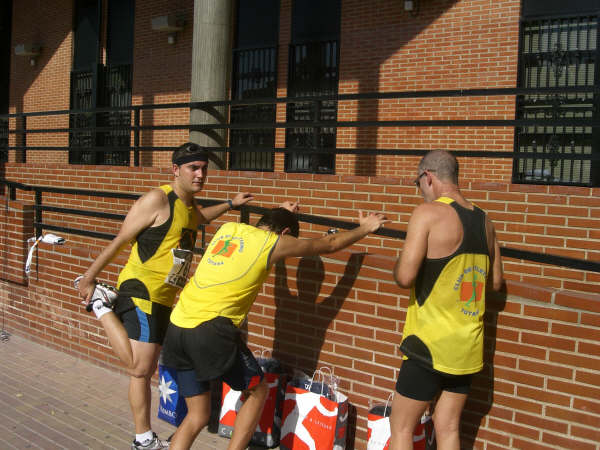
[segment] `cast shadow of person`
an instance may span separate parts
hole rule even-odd
[[[325,337],[330,324],[334,320],[347,297],[350,293],[365,257],[365,253],[353,253],[348,260],[344,272],[329,295],[317,303],[325,276],[323,260],[319,257],[304,257],[299,260],[296,276],[297,294],[292,293],[288,287],[287,270],[284,262],[277,263],[275,270],[275,287],[274,296],[276,308],[274,326],[273,357],[279,360],[288,373],[300,370],[310,377],[316,370],[325,342]],[[356,416],[356,408],[349,404],[347,431],[348,450],[353,447]]]
[[[506,306],[506,293],[504,288],[501,292],[488,292],[486,299],[486,309],[484,317],[484,369],[473,376],[472,386],[461,419],[461,449],[475,449],[475,444],[480,426],[494,404],[494,359],[496,346],[498,315]]]

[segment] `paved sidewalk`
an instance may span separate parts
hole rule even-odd
[[[20,336],[11,335],[8,340],[0,343],[0,435],[1,449],[129,449],[133,435],[133,427],[127,398],[128,376],[113,372],[66,354],[32,342]],[[196,439],[193,449],[214,450],[226,449],[229,441],[205,430]],[[156,419],[158,400],[158,389],[153,388],[153,428],[164,440],[174,431],[174,427],[161,420]]]

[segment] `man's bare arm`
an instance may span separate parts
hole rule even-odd
[[[237,194],[231,201],[232,205],[230,207],[229,201],[215,205],[203,208],[195,203],[199,224],[207,224],[218,217],[230,210],[232,206],[234,208],[241,206],[253,200],[254,196],[250,193],[246,192],[242,192]]]
[[[493,223],[486,216],[486,227],[488,242],[488,247],[490,251],[491,282],[491,286],[493,290],[497,291],[501,290],[504,282],[500,248]]]
[[[403,288],[408,288],[412,287],[415,281],[421,265],[427,254],[427,247],[430,225],[431,205],[427,204],[422,204],[415,209],[408,223],[407,234],[402,252],[395,265],[393,272],[394,278],[398,285]]]
[[[371,213],[364,217],[361,211],[359,215],[359,227],[346,231],[334,234],[327,235],[317,239],[298,239],[288,235],[281,236],[272,253],[269,263],[271,265],[287,257],[294,257],[311,256],[335,252],[351,245],[364,237],[368,234],[375,231],[385,223],[389,222],[383,214],[379,214]]]
[[[143,230],[153,225],[158,222],[164,222],[168,216],[169,212],[169,206],[167,197],[162,190],[154,189],[141,197],[136,201],[129,211],[117,235],[101,253],[90,266],[79,283],[78,289],[82,298],[87,301],[92,296],[96,278],[101,271]]]

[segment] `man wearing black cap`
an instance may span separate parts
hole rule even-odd
[[[130,209],[117,235],[78,281],[78,289],[81,296],[102,323],[114,351],[124,364],[130,375],[129,399],[135,423],[136,437],[132,444],[132,449],[153,449],[166,448],[168,444],[160,440],[150,428],[150,380],[156,369],[158,359],[176,294],[185,284],[192,259],[198,224],[205,224],[233,208],[243,205],[254,198],[248,193],[239,193],[232,200],[202,209],[194,201],[194,195],[202,190],[207,175],[208,153],[205,149],[193,143],[186,143],[175,150],[172,156],[174,182],[151,190],[139,198]],[[110,294],[102,299],[97,298],[96,276],[129,244],[133,244],[127,264],[121,272],[117,283],[118,295],[114,301],[107,301]]]

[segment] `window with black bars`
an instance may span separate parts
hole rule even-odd
[[[337,94],[338,84],[338,40],[313,42],[291,45],[289,53],[290,57],[288,87],[288,96],[295,97],[317,96],[331,94]],[[286,129],[286,147],[314,149],[325,148],[336,148],[336,127],[300,127]],[[302,151],[304,152],[291,152],[286,155],[286,172],[334,173],[335,167],[335,155],[330,153]],[[307,122],[333,120],[337,120],[337,101],[332,101],[289,102],[287,106],[287,121],[303,121]]]
[[[272,98],[276,96],[276,78],[277,56],[276,47],[264,47],[266,48],[236,49],[233,53],[234,62],[233,93],[233,99]],[[274,166],[274,153],[265,151],[242,151],[238,152],[230,152],[230,168],[236,170],[272,171]],[[230,147],[248,147],[271,148],[275,147],[275,129],[233,129],[230,134]],[[255,105],[236,105],[231,107],[231,123],[242,123],[275,122],[276,108],[274,104],[259,104]]]
[[[564,18],[529,19],[522,22],[521,31],[519,82],[521,87],[537,88],[554,87],[588,87],[597,85],[597,59],[598,17],[594,15]],[[583,158],[598,152],[597,131],[590,126],[534,126],[518,127],[515,132],[515,151],[524,154],[525,158],[516,158],[513,165],[513,182],[520,183],[599,186],[600,181],[600,168],[598,162]],[[560,93],[520,95],[517,101],[517,118],[528,119],[550,119],[554,120],[584,118],[593,118],[598,114],[597,95],[593,93]]]
[[[232,98],[239,100],[276,97],[277,69],[277,49],[279,33],[279,0],[237,0],[236,5],[235,38],[235,48],[233,52]],[[229,135],[229,147],[234,148],[273,148],[275,144],[275,128],[266,129],[232,129]],[[238,170],[272,171],[274,167],[274,151],[240,151],[229,152],[229,168]],[[272,104],[257,104],[253,105],[235,105],[230,108],[230,123],[254,123],[261,122],[274,123],[276,119],[276,106]]]
[[[102,1],[93,0],[78,0],[76,14],[75,46],[73,69],[71,76],[71,109],[84,110],[107,107],[130,106],[132,97],[132,64],[134,5],[134,0],[112,0],[108,1],[107,48],[107,56],[106,65],[96,63],[98,56],[100,22]],[[130,162],[130,152],[116,149],[130,146],[131,131],[127,128],[131,125],[131,111],[110,111],[97,113],[82,113],[70,114],[70,146],[82,148],[89,147],[103,147],[103,150],[73,150],[69,152],[69,162],[73,164],[90,164],[127,166]],[[94,127],[109,127],[108,131],[96,131]],[[88,128],[79,132],[76,128]]]

